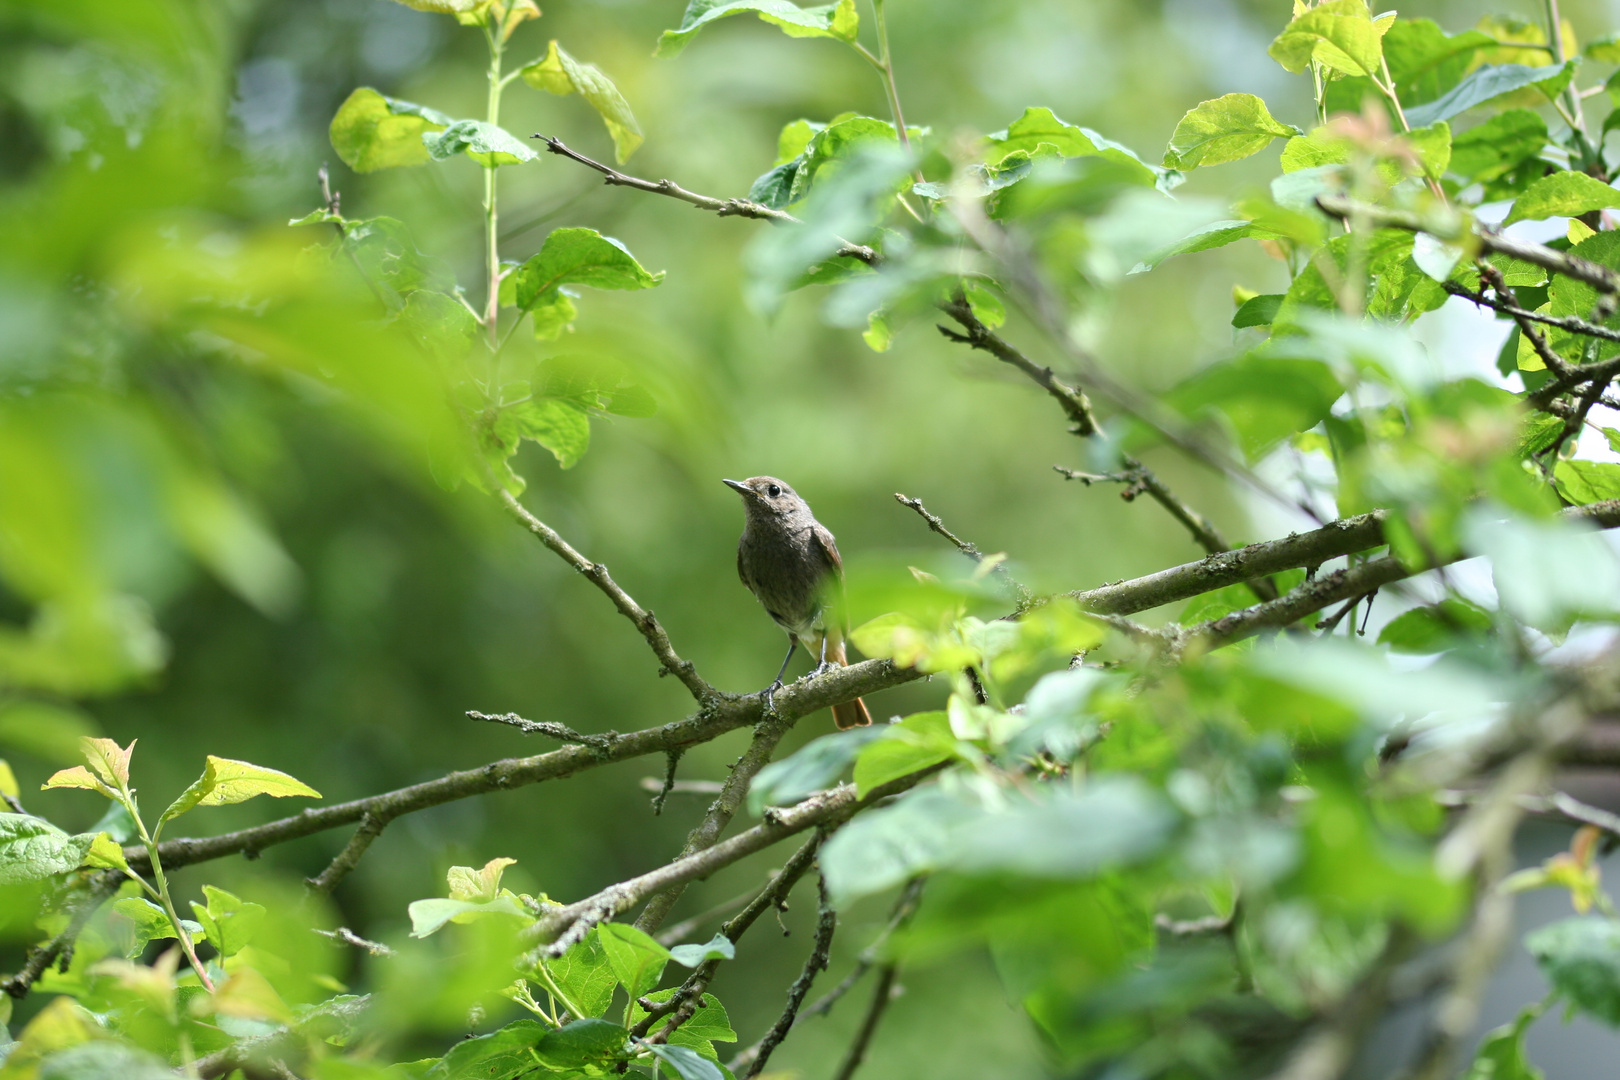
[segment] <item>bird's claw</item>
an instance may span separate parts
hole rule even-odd
[[[764,697],[764,702],[763,711],[767,714],[774,714],[776,710],[774,704],[774,693],[784,685],[782,681],[778,679],[770,685],[763,691]]]
[[[807,677],[813,678],[819,677],[833,671],[837,670],[842,666],[832,661],[822,661]]]

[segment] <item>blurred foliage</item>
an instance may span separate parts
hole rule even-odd
[[[1410,328],[1459,291],[1614,330],[1614,303],[1590,282],[1478,249],[1473,210],[1506,201],[1507,222],[1573,219],[1547,249],[1618,271],[1605,74],[1620,52],[1579,9],[1568,27],[1452,9],[1375,17],[1362,0],[1304,3],[1282,24],[1262,5],[1018,5],[732,2],[576,4],[542,14],[531,0],[292,0],[277,4],[4,0],[0,14],[0,685],[0,966],[17,971],[29,946],[68,932],[75,945],[0,1015],[0,1077],[158,1076],[212,1055],[295,1061],[314,1078],[649,1074],[725,1078],[720,1047],[768,1026],[802,949],[696,930],[674,946],[612,921],[552,958],[523,935],[537,915],[666,860],[698,813],[684,792],[654,817],[636,784],[645,762],[411,814],[389,830],[330,901],[298,884],[336,856],[345,838],[323,834],[166,876],[155,847],[171,821],[219,832],[273,817],[261,795],[346,801],[530,749],[465,710],[512,710],[591,733],[654,726],[686,707],[609,605],[499,513],[517,495],[652,609],[716,688],[759,687],[780,642],[731,576],[736,510],[720,475],[789,475],[842,537],[856,647],[939,677],[873,699],[897,723],[819,737],[808,723],[750,788],[747,812],[765,817],[849,776],[860,795],[927,769],[939,777],[842,825],[818,857],[844,960],[861,945],[918,976],[871,1053],[886,1074],[1259,1076],[1416,940],[1437,941],[1467,922],[1486,841],[1447,824],[1434,793],[1471,782],[1573,678],[1547,652],[1576,626],[1620,617],[1620,566],[1608,544],[1555,512],[1620,496],[1620,465],[1581,455],[1580,422],[1523,403],[1569,365],[1602,364],[1614,348],[1571,324],[1507,339],[1498,380],[1443,365]],[[1201,549],[1155,507],[1064,489],[1046,466],[1067,459],[1114,479],[1137,454],[1234,537],[1251,529],[1212,470],[1288,477],[1290,497],[1330,517],[1385,510],[1389,553],[1411,571],[1468,554],[1490,558],[1498,596],[1411,603],[1369,645],[1344,611],[1258,645],[1204,652],[1199,627],[1254,604],[1244,585],[1198,597],[1161,633],[1094,620],[1057,593],[1186,561]],[[1560,1001],[1611,1026],[1620,1020],[1620,936],[1584,831],[1565,854],[1502,885],[1567,888],[1579,913],[1526,941]],[[1080,447],[1036,389],[930,329],[953,298],[1066,378],[1105,357],[1104,424]],[[739,193],[795,223],[732,222],[612,185],[526,137],[535,130],[701,192]],[[630,1035],[689,969],[723,972],[665,1044]],[[888,492],[914,492],[992,555],[976,567],[942,554]],[[1484,1041],[1469,1075],[1533,1076],[1523,1039],[1541,1004]],[[847,1004],[827,1026],[802,1028],[775,1062],[828,1067],[860,1020]],[[727,868],[683,901],[683,917],[759,884],[773,854]],[[722,777],[742,735],[688,752],[683,777]],[[923,877],[922,907],[884,922],[893,894]],[[1320,209],[1320,195],[1354,200],[1348,232]],[[809,927],[815,903],[797,899],[783,929]],[[1270,584],[1305,590],[1303,564]]]

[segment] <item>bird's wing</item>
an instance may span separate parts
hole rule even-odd
[[[841,621],[847,620],[847,606],[844,589],[844,574],[841,559],[832,533],[818,522],[813,525],[814,550],[819,551],[824,559],[827,574],[833,578],[833,588],[836,592],[838,613]],[[847,631],[847,626],[842,628]]]
[[[744,541],[740,538],[738,544],[737,567],[739,579],[750,592],[754,592],[754,587],[746,572],[744,562]]]

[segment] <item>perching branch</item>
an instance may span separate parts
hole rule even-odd
[[[500,498],[509,513],[539,538],[544,545],[561,557],[608,596],[620,613],[630,620],[657,656],[665,673],[674,675],[700,703],[716,698],[720,692],[696,674],[695,666],[675,652],[667,634],[651,612],[644,609],[610,578],[606,566],[592,562],[566,542],[562,537],[532,514],[510,493],[501,488]]]
[[[703,743],[736,728],[759,723],[764,715],[764,692],[745,696],[722,695],[686,719],[630,733],[605,735],[604,747],[570,745],[537,756],[504,759],[382,794],[325,807],[312,808],[272,822],[213,837],[168,839],[158,846],[165,867],[178,867],[238,853],[257,853],[264,848],[361,821],[367,813],[394,817],[465,798],[569,776],[599,766]],[[775,713],[785,719],[796,719],[829,706],[924,677],[920,671],[898,668],[886,660],[870,660],[796,681],[775,692]],[[126,860],[138,873],[147,866],[144,847],[126,847]]]

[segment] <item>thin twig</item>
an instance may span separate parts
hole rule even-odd
[[[313,932],[330,939],[336,943],[345,944],[358,948],[374,956],[389,957],[397,955],[396,951],[389,946],[363,938],[346,927],[340,927],[336,930],[330,931],[317,929]]]
[[[655,816],[661,816],[666,800],[673,790],[677,781],[677,768],[685,750],[679,749],[672,749],[666,753],[666,770],[664,779],[652,800],[652,809]]]
[[[878,1026],[896,992],[895,982],[898,968],[896,964],[890,962],[881,969],[866,1015],[836,1076],[836,1080],[850,1080],[862,1063]]]
[[[667,634],[651,612],[644,609],[610,577],[605,566],[591,561],[571,546],[557,533],[531,513],[508,491],[501,489],[499,493],[502,503],[511,515],[532,532],[548,548],[561,557],[608,596],[618,610],[637,628],[661,663],[663,672],[674,675],[701,704],[718,697],[718,691],[698,675],[691,661],[683,660],[675,651]]]
[[[724,787],[720,781],[694,780],[677,780],[669,788],[669,794],[701,795],[711,797],[719,794]],[[664,780],[653,776],[643,776],[639,782],[640,789],[656,796],[666,787]]]
[[[754,776],[769,763],[777,745],[795,722],[768,715],[757,727],[748,748],[737,762],[701,821],[691,832],[678,858],[689,856],[713,846],[742,804]],[[636,920],[635,927],[649,934],[655,933],[685,889],[683,883],[675,885],[652,898]]]
[[[986,557],[973,543],[963,540],[948,529],[940,517],[929,512],[920,499],[909,497],[897,491],[894,496],[898,502],[915,511],[928,525],[931,530],[944,538],[976,563],[982,563]],[[1018,596],[1020,608],[1026,607],[1033,598],[1033,593],[1011,575],[1004,560],[999,560],[992,566],[992,572],[997,574],[1013,588]]]
[[[1469,290],[1453,282],[1445,282],[1443,287],[1449,294],[1463,298],[1473,303],[1525,321],[1546,325],[1572,333],[1613,341],[1620,341],[1620,331],[1574,316],[1559,316],[1531,310]]]
[[[579,732],[563,724],[546,721],[530,721],[515,713],[491,714],[468,710],[465,715],[475,721],[499,723],[514,727],[526,734],[540,734],[564,743],[577,743],[605,750],[611,743],[613,736],[609,734],[591,734]]]
[[[55,961],[71,948],[90,920],[116,891],[125,879],[118,872],[106,871],[94,877],[82,899],[72,910],[67,926],[51,940],[30,950],[20,970],[0,985],[0,989],[12,997],[19,999],[27,995],[32,986]]]
[[[340,852],[317,877],[306,879],[306,884],[313,893],[329,894],[342,879],[355,868],[374,840],[380,835],[391,819],[383,813],[368,813],[362,817],[359,828]]]
[[[755,1077],[763,1070],[771,1055],[793,1026],[798,1012],[818,973],[827,969],[830,963],[830,950],[837,922],[837,914],[828,895],[824,875],[818,879],[819,904],[817,925],[811,951],[799,975],[789,987],[785,1009],[760,1042],[759,1049],[742,1080]]]

